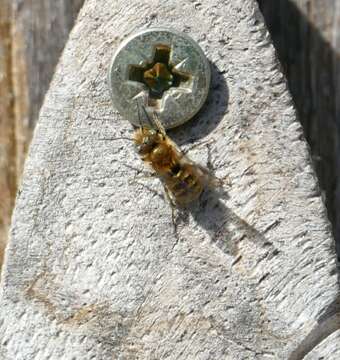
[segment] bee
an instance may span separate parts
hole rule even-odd
[[[172,204],[184,208],[199,198],[209,180],[207,170],[191,161],[168,136],[155,111],[151,119],[143,106],[142,107],[147,119],[150,124],[150,128],[143,127],[140,121],[140,125],[135,131],[133,137],[134,144],[141,159],[153,169],[164,185],[165,191],[171,203]],[[141,118],[140,109],[138,105],[139,119]]]

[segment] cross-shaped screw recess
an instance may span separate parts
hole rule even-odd
[[[165,92],[172,87],[179,87],[190,79],[190,75],[188,74],[177,71],[174,65],[170,63],[170,58],[171,48],[165,45],[155,45],[154,57],[151,63],[148,63],[144,66],[130,65],[129,72],[129,80],[143,83],[148,87],[149,91],[148,102],[150,106],[157,106],[162,98]]]

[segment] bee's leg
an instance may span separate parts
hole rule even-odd
[[[152,173],[145,173],[142,175],[136,175],[138,174],[134,175],[134,176],[130,181],[129,179],[129,183],[133,183],[138,182],[135,180],[143,180],[153,178],[157,177],[156,176],[156,175]]]
[[[206,168],[199,165],[197,165],[203,173],[205,177],[205,183],[209,189],[222,189],[225,185],[230,188],[231,184],[231,181],[229,176],[227,175],[221,178],[216,176],[213,171],[211,171]]]
[[[212,161],[211,150],[211,144],[215,141],[212,139],[195,144],[181,153],[184,155],[195,148],[203,145],[207,145],[206,146],[208,150],[207,162],[207,166],[205,167],[197,164],[197,165],[203,173],[206,178],[206,185],[210,188],[223,188],[223,186],[227,184],[229,187],[231,184],[231,182],[228,176],[222,177],[224,178],[219,178],[215,176],[215,172]]]
[[[226,188],[231,187],[231,182],[229,177],[227,176],[220,178],[216,176],[212,161],[211,150],[209,143],[207,146],[208,151],[207,158],[207,163],[206,167],[201,166],[197,165],[203,174],[205,186],[208,191],[213,193],[217,196],[222,196],[225,198],[229,198],[228,192]]]
[[[125,164],[128,168],[135,170],[136,172],[132,179],[129,179],[128,183],[131,184],[137,184],[148,190],[150,192],[157,196],[163,200],[164,200],[164,198],[163,194],[160,193],[155,190],[150,186],[139,181],[137,180],[139,180],[154,178],[157,176],[153,173],[149,172],[144,172],[144,171]],[[142,172],[143,175],[137,175]]]
[[[172,220],[173,227],[174,231],[175,239],[176,237],[176,244],[175,242],[174,247],[179,241],[180,240],[178,230],[178,225],[177,221],[176,214],[177,207],[175,203],[171,197],[170,192],[166,185],[164,185],[164,191],[171,208]]]
[[[182,151],[182,154],[185,155],[191,151],[196,148],[204,145],[207,144],[209,145],[215,141],[211,139],[209,140],[203,141],[195,144],[189,147],[189,148]]]
[[[124,164],[125,167],[129,169],[134,170],[136,173],[134,177],[135,178],[145,178],[156,177],[155,173],[148,171],[147,172],[144,168],[142,169],[132,166],[128,164]],[[136,175],[142,173],[144,175],[140,177],[139,177]]]
[[[155,190],[151,187],[141,182],[135,181],[133,180],[129,183],[134,183],[139,185],[146,189],[147,190],[163,200],[164,200],[164,198],[163,194],[160,193]]]
[[[176,232],[177,234],[177,225],[175,215],[176,205],[172,199],[170,195],[170,193],[168,188],[165,184],[164,186],[164,192],[171,208],[172,216],[172,222],[174,226]]]

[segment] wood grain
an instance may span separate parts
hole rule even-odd
[[[11,13],[9,3],[0,0],[0,267],[1,267],[4,249],[7,241],[7,235],[10,224],[10,219],[16,193],[17,176],[16,165],[16,146],[14,106],[13,92],[12,71],[12,63],[11,50],[12,46],[11,37],[11,26],[10,15]]]
[[[21,174],[27,151],[42,102],[53,74],[54,69],[72,26],[75,18],[84,0],[24,0],[0,0],[0,108],[1,117],[0,122],[0,259],[0,268],[2,263],[3,253],[7,240],[7,235],[17,188],[20,182]]]
[[[298,112],[298,116],[304,127],[304,132],[311,149],[314,164],[327,206],[329,218],[333,226],[333,233],[336,239],[338,254],[340,259],[340,148],[339,144],[340,124],[340,51],[340,3],[336,0],[258,0],[264,15],[280,59],[287,77],[290,89]]]
[[[116,0],[87,0],[69,40],[42,109],[26,165],[20,194],[17,202],[2,280],[0,319],[3,359],[190,359],[278,359],[287,360],[313,359],[334,349],[339,327],[339,292],[333,240],[306,143],[273,47],[255,0],[211,1],[207,2],[171,0],[161,3],[157,0]],[[198,203],[178,214],[176,230],[172,224],[171,209],[162,195],[162,186],[156,178],[143,178],[144,166],[128,140],[108,140],[132,134],[131,125],[112,108],[106,75],[113,53],[124,39],[138,29],[158,25],[174,27],[189,34],[200,44],[212,66],[212,85],[206,106],[190,123],[168,134],[185,150],[193,144],[199,145],[188,153],[189,157],[203,165],[210,164],[219,178],[230,178],[223,191],[207,190]]]

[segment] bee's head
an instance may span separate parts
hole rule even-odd
[[[134,137],[134,141],[139,155],[144,155],[150,153],[155,147],[162,139],[162,135],[157,131],[153,129],[139,128],[135,133]]]

